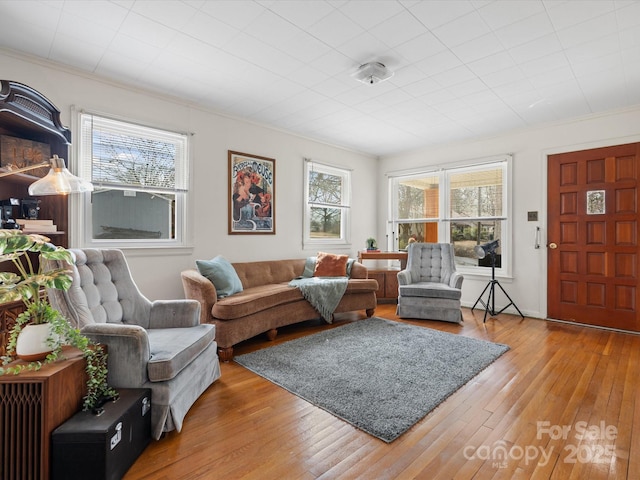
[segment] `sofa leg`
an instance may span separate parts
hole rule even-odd
[[[373,316],[375,312],[375,308],[370,308],[372,309],[366,309],[366,315],[368,318]]]
[[[275,340],[275,339],[277,335],[277,329],[271,329],[266,332],[266,333],[268,340],[271,341]]]
[[[226,363],[232,360],[233,360],[233,347],[227,347],[225,348],[219,348],[218,350],[218,354],[219,360]]]

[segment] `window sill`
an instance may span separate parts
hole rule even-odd
[[[136,257],[153,257],[169,255],[172,256],[185,256],[192,255],[194,250],[194,246],[146,246],[124,245],[112,245],[108,246],[96,246],[84,247],[87,248],[112,248],[122,250],[127,256]]]

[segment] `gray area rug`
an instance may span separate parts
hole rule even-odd
[[[386,442],[392,442],[509,349],[508,346],[374,317],[236,357],[236,362],[294,394]]]

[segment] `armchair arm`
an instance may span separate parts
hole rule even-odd
[[[215,287],[212,282],[202,275],[195,269],[181,271],[181,276],[184,292],[187,299],[197,300],[201,304],[200,315],[200,323],[207,324],[211,317],[211,312],[213,307],[217,300],[217,292]]]
[[[147,364],[150,358],[150,349],[147,334],[144,328],[134,325],[100,323],[88,325],[82,328],[81,333],[97,343],[107,346],[108,383],[115,388],[139,388],[148,381]]]
[[[399,285],[407,285],[411,283],[411,275],[409,271],[407,270],[402,270],[398,272],[397,276]]]
[[[149,320],[149,329],[191,327],[200,324],[200,310],[201,306],[199,302],[195,300],[159,300],[152,302]]]
[[[461,289],[462,284],[464,279],[463,275],[458,272],[454,272],[451,276],[449,283],[449,287],[450,286],[457,289]]]

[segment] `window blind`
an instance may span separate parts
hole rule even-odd
[[[81,154],[82,160],[81,173],[84,178],[89,178],[96,188],[144,191],[161,193],[174,192],[186,192],[188,188],[187,135],[137,125],[82,112],[80,119],[81,135]]]

